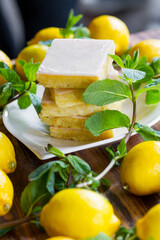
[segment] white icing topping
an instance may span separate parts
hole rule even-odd
[[[40,66],[37,74],[57,75],[78,76],[99,76],[102,71],[104,65],[106,61],[108,54],[114,54],[114,48],[115,48],[113,40],[105,40],[83,39],[55,39],[52,43],[51,47],[49,48],[45,58]]]

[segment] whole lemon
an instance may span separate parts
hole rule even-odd
[[[0,216],[3,216],[4,215],[11,209],[13,200],[14,190],[13,192],[13,187],[12,183],[7,175],[1,170],[0,171]]]
[[[63,236],[59,236],[55,237],[52,237],[45,240],[73,240],[75,239]]]
[[[145,56],[147,56],[148,60],[148,62],[152,62],[152,59],[155,57],[160,57],[160,40],[158,39],[147,39],[149,40],[144,40],[138,43],[131,48],[129,52],[130,55],[133,56],[134,52],[139,49],[139,55],[140,57]]]
[[[139,144],[132,148],[125,157],[122,162],[120,169],[120,178],[123,185],[128,191],[136,195],[142,196],[160,192],[160,141],[147,141]]]
[[[6,135],[1,132],[0,133],[0,169],[4,171],[4,172],[8,174],[9,173],[14,172],[15,168],[16,168],[16,164],[15,151],[13,145]]]
[[[34,38],[29,41],[28,44],[29,45],[37,44],[41,41],[51,40],[54,39],[59,38],[63,38],[63,37],[60,33],[60,28],[54,27],[47,27],[49,28],[45,28],[39,31],[35,34]],[[68,38],[73,38],[73,34],[70,34]]]
[[[12,70],[13,66],[11,60],[1,49],[0,51],[0,62],[3,62],[6,63]],[[6,84],[6,81],[2,75],[0,73],[0,86],[4,84],[5,82]]]
[[[147,212],[143,218],[139,219],[136,223],[136,231],[137,235],[140,240],[150,240],[148,239],[159,240],[160,238],[160,224],[159,226],[160,220],[160,203],[153,207]]]
[[[88,27],[90,31],[90,37],[96,39],[109,39],[114,40],[115,46],[115,50],[116,54],[121,55],[127,50],[129,43],[129,31],[125,23],[119,19],[113,16],[106,15],[102,15],[95,18],[91,21]]]
[[[107,199],[101,195],[95,192],[89,190],[83,189],[66,189],[59,192],[53,196],[49,203],[44,206],[41,213],[40,218],[40,223],[45,229],[49,236],[66,236],[77,239],[84,239],[89,237],[96,236],[100,232],[105,232],[108,236],[112,236],[120,227],[120,221],[114,214],[113,208]]]
[[[16,59],[16,70],[19,75],[22,78],[20,79],[26,80],[26,77],[22,67],[18,62],[21,58],[22,59],[28,62],[33,58],[33,61],[34,63],[39,62],[41,63],[45,57],[46,53],[48,49],[48,47],[44,45],[37,45],[39,44],[35,45],[37,44],[29,46],[28,46],[23,49],[19,54]]]

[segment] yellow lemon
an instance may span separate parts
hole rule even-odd
[[[4,172],[8,174],[9,173],[13,172],[14,171],[16,167],[16,163],[15,152],[14,148],[11,142],[6,135],[1,132],[0,133],[0,169],[4,171]]]
[[[4,215],[11,209],[13,200],[14,190],[13,192],[13,187],[12,183],[7,175],[1,170],[0,171],[0,216],[3,216]]]
[[[148,62],[152,62],[152,59],[155,57],[160,57],[160,40],[158,39],[147,39],[149,40],[145,40],[138,43],[132,47],[129,53],[132,57],[134,53],[134,52],[139,49],[139,53],[140,57],[145,56],[147,56],[148,60]]]
[[[4,62],[5,63],[12,69],[13,67],[12,63],[9,57],[1,50],[0,51],[0,62]],[[6,84],[6,81],[0,73],[0,86],[4,84],[5,82]]]
[[[136,195],[146,195],[155,193],[160,191],[160,141],[147,141],[139,144],[132,148],[125,157],[122,162],[120,169],[120,178],[123,185],[128,191]]]
[[[115,215],[112,206],[107,199],[101,195],[95,192],[89,190],[83,189],[66,189],[59,192],[53,196],[49,203],[44,206],[41,213],[40,218],[40,222],[50,237],[51,236],[66,236],[77,239],[85,239],[90,237],[95,236],[100,232],[105,232],[108,236],[112,236],[120,227],[120,221]]]
[[[26,80],[26,77],[22,67],[18,62],[18,60],[22,59],[28,62],[33,58],[33,61],[34,63],[39,62],[41,63],[45,57],[46,53],[48,49],[48,47],[47,46],[35,44],[35,45],[28,46],[26,47],[21,51],[16,59],[16,70],[19,75],[22,78],[20,79]]]
[[[59,236],[55,237],[52,237],[45,240],[73,240],[75,239],[63,236]]]
[[[91,21],[88,27],[90,31],[90,34],[91,38],[98,39],[109,39],[114,40],[115,46],[115,50],[116,54],[121,55],[127,50],[129,43],[129,31],[125,23],[119,19],[113,16],[106,15],[102,15],[95,18]]]
[[[47,27],[49,28],[45,28],[39,31],[35,34],[34,38],[29,41],[28,44],[29,45],[37,44],[40,42],[38,41],[43,41],[59,38],[63,38],[63,37],[60,33],[60,28],[54,27]],[[73,34],[70,34],[68,38],[73,38]]]
[[[159,227],[160,219],[160,203],[153,207],[147,212],[143,218],[139,219],[136,223],[136,231],[137,235],[140,240],[150,240],[148,239],[159,240],[160,238],[160,225]]]

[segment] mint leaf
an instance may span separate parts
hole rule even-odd
[[[25,188],[23,192],[22,191],[21,199],[20,201],[23,212],[28,215],[32,212],[33,206],[34,208],[37,204],[41,204],[39,205],[42,206],[46,203],[47,200],[47,203],[52,196],[48,191],[46,187],[47,177],[48,179],[48,173],[45,174],[41,176],[43,177],[41,177],[35,181],[30,182]]]
[[[49,47],[51,46],[53,39],[49,39],[51,40],[41,41],[39,41],[38,44],[43,45],[45,45]]]
[[[36,74],[40,65],[40,63],[33,63],[33,59],[32,59],[28,62],[27,62],[24,60],[19,60],[18,63],[22,66],[27,79],[27,80],[31,82],[36,81]]]
[[[133,57],[131,67],[133,69],[136,67],[139,61],[139,50],[137,50],[136,52],[135,50]]]
[[[118,101],[128,98],[131,99],[131,93],[129,87],[125,84],[117,80],[114,80],[106,79],[104,80],[103,80],[95,82],[88,87],[85,91],[82,96],[84,102],[95,105],[101,106]]]
[[[6,234],[12,230],[14,228],[12,227],[7,227],[9,228],[1,229],[0,230],[0,237],[4,236]]]
[[[109,237],[104,233],[99,233],[97,236],[86,239],[84,240],[113,240],[113,238]]]
[[[125,142],[125,138],[123,138],[120,144],[119,144],[117,148],[117,152],[121,159],[122,158],[127,154],[127,148]]]
[[[87,163],[77,156],[73,155],[68,155],[67,158],[68,161],[77,172],[81,174],[87,174],[91,171],[90,167]]]
[[[136,99],[141,93],[151,90],[160,90],[160,78],[156,79],[153,79],[153,81],[145,86],[145,87],[137,91],[136,95]],[[153,93],[153,97],[154,99],[154,95]],[[154,94],[154,91],[153,92]]]
[[[67,166],[69,165],[64,162],[59,160],[57,161],[52,161],[44,164],[40,166],[32,172],[29,176],[29,180],[32,181],[39,179],[39,178],[52,168],[54,167],[54,172],[55,172],[61,168],[64,168],[69,167]]]
[[[54,188],[55,178],[54,169],[52,166],[52,169],[51,167],[47,178],[46,187],[49,193],[51,193],[53,196],[55,192]]]
[[[7,103],[9,99],[12,95],[13,91],[12,84],[10,83],[6,83],[0,86],[0,107],[6,104],[7,104]]]
[[[12,83],[12,87],[15,88],[16,91],[19,92],[19,93],[24,91],[25,86],[25,82],[21,80],[20,79],[20,78],[15,71],[14,71],[10,69],[4,68],[0,68],[0,72],[2,76],[7,80],[5,81]]]
[[[155,75],[159,74],[160,72],[160,58],[158,57],[156,57],[152,59],[152,63],[150,65],[154,71]]]
[[[0,61],[0,68],[10,69],[9,68],[9,66],[5,63],[2,61]]]
[[[120,56],[122,60],[125,60],[131,48],[129,48]]]
[[[136,231],[135,227],[133,227],[130,229],[128,229],[124,228],[126,227],[120,226],[119,230],[116,232],[115,236],[115,240],[125,240],[129,239],[127,240],[131,239],[138,240],[138,238],[136,236]],[[134,238],[131,237],[135,236],[134,237]]]
[[[18,105],[20,109],[24,109],[28,108],[31,104],[32,103],[28,92],[26,92],[23,96],[18,99]]]
[[[131,56],[129,55],[127,55],[125,61],[125,67],[127,68],[131,68],[132,62]]]
[[[37,96],[34,94],[29,92],[29,95],[32,103],[38,115],[41,111],[42,109],[41,103],[41,99]]]
[[[139,60],[136,68],[140,66],[141,65],[146,65],[148,61],[147,56],[142,56]]]
[[[145,102],[147,105],[156,104],[160,102],[160,90],[149,90],[148,92],[147,90]]]
[[[46,149],[48,152],[52,154],[58,156],[56,157],[65,158],[67,157],[58,149],[49,144],[48,145]]]
[[[122,60],[119,56],[115,55],[108,55],[122,68],[124,68],[124,64]]]
[[[80,25],[80,26],[72,28],[74,34],[74,38],[89,38],[90,34],[89,29],[87,27],[83,27],[83,25]]]
[[[107,151],[113,159],[115,156],[115,154],[113,150],[112,146],[108,146],[110,147],[106,147],[106,151]]]
[[[150,66],[146,65],[141,65],[137,67],[136,66],[136,70],[138,70],[142,71],[146,73],[145,77],[140,81],[144,82],[147,82],[151,80],[152,80],[152,79],[154,75],[154,71],[153,70]]]
[[[86,120],[85,125],[85,126],[94,136],[98,136],[99,135],[103,132],[107,130],[112,129],[123,127],[125,127],[128,129],[130,126],[130,120],[128,116],[124,114],[119,111],[115,110],[104,110],[106,111],[99,112],[94,114]]]
[[[74,16],[74,11],[75,10],[71,9],[69,15],[66,26],[67,29],[72,28],[76,23],[80,21],[83,16],[82,14],[76,15],[78,16]]]
[[[160,141],[160,132],[155,130],[154,129],[149,127],[145,125],[142,125],[138,123],[135,123],[134,130],[141,135],[142,139],[145,141]]]
[[[144,78],[146,74],[145,72],[133,69],[123,68],[122,67],[122,71],[123,73],[126,77],[134,82],[138,81]]]

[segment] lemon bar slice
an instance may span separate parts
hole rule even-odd
[[[52,137],[60,139],[76,140],[79,141],[97,141],[106,139],[114,137],[113,136],[113,131],[111,130],[106,131],[101,134],[102,135],[97,136],[93,136],[92,133],[85,129],[68,128],[64,128],[56,127],[51,126],[50,129],[50,133]]]
[[[55,99],[57,106],[62,107],[71,107],[76,105],[80,105],[84,103],[82,100],[82,95],[85,90],[85,89],[73,89],[68,88],[56,89],[51,88],[50,91],[51,91],[51,95],[53,100]]]
[[[41,121],[48,125],[52,125],[54,127],[71,128],[76,128],[81,129],[85,128],[84,124],[87,119],[87,117],[79,116],[63,117],[49,117],[45,116],[42,114],[38,115],[40,116]]]
[[[54,39],[52,44],[47,53],[37,73],[37,79],[39,83],[46,87],[51,88],[86,88],[92,83],[97,80],[101,80],[107,77],[109,69],[112,65],[112,59],[107,55],[114,54],[115,50],[114,40],[106,40],[84,39]]]
[[[120,104],[121,106],[121,102],[114,103],[103,106],[90,105],[85,103],[78,105],[66,108],[62,107],[58,107],[55,102],[52,98],[51,96],[50,89],[46,88],[43,95],[42,102],[41,101],[42,108],[41,112],[44,116],[53,117],[79,116],[90,116],[95,113],[101,111],[108,109],[117,109],[118,106],[118,109]]]

